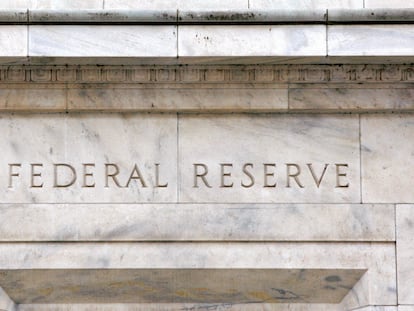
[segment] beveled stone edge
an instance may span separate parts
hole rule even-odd
[[[220,303],[212,304],[187,303],[187,304],[172,303],[170,304],[89,304],[20,304],[19,307],[21,311],[31,311],[35,310],[42,311],[88,311],[92,310],[131,311],[166,310],[192,310],[196,311],[209,310],[226,310],[230,311],[241,310],[241,308],[246,311],[257,311],[259,307],[268,307],[275,311],[299,311],[303,310],[314,311],[343,311],[340,304],[307,303],[279,303],[275,304],[267,303],[265,304],[261,303],[251,304],[253,303],[243,304]]]
[[[17,310],[17,306],[16,304],[0,286],[0,311],[15,311]]]
[[[152,10],[122,9],[62,9],[58,10],[46,9],[26,9],[28,10],[16,9],[0,10],[0,24],[23,24],[27,25],[40,24],[155,24],[191,25],[210,24],[220,25],[237,24],[336,24],[359,23],[375,23],[379,24],[390,23],[403,23],[407,24],[414,23],[414,9],[331,9],[301,10],[282,10],[268,9],[257,10],[253,9],[229,10],[179,10]]]
[[[140,84],[144,83],[153,84],[206,84],[257,84],[320,83],[353,83],[357,84],[364,83],[414,83],[414,65],[402,65],[398,64],[378,65],[370,65],[240,65],[206,66],[194,65],[182,66],[176,65],[156,66],[108,66],[92,65],[78,66],[74,65],[70,66],[59,65],[53,66],[32,65],[26,66],[0,66],[0,84],[36,83],[71,84],[85,83],[92,84]]]

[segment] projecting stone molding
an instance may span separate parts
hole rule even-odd
[[[0,110],[10,112],[18,111],[45,112],[80,112],[84,111],[137,112],[314,112],[367,112],[412,111],[414,107],[412,99],[413,93],[411,85],[414,80],[414,67],[407,65],[258,65],[256,66],[47,66],[18,66],[0,67]]]

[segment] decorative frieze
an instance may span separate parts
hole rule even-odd
[[[157,84],[161,83],[229,83],[233,84],[244,83],[258,83],[263,84],[282,83],[375,83],[414,82],[414,66],[408,65],[273,65],[254,66],[159,66],[80,66],[16,66],[0,67],[0,83],[124,83],[128,84],[141,83]]]

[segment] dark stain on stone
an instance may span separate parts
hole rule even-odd
[[[336,290],[336,287],[329,285],[327,285],[323,287],[324,289],[329,290]]]
[[[277,288],[272,288],[272,291],[276,292],[272,297],[276,299],[285,300],[293,300],[300,299],[300,296],[295,293],[291,291]]]
[[[342,281],[340,277],[336,275],[330,275],[332,276],[327,276],[325,279],[325,281],[330,282],[338,282]]]

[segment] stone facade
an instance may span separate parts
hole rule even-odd
[[[65,1],[20,0],[0,2],[0,23],[0,311],[181,310],[414,311],[414,190],[414,118],[413,14],[414,2],[373,0],[303,1],[252,0],[220,1],[138,1],[121,0]]]

